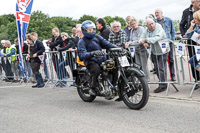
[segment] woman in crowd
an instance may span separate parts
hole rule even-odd
[[[132,18],[130,21],[130,25],[132,29],[131,28],[130,37],[130,41],[125,44],[125,48],[130,48],[130,50],[134,48],[135,49],[134,58],[135,56],[134,60],[135,58],[135,63],[141,66],[143,71],[145,72],[145,76],[146,80],[148,80],[147,63],[148,59],[148,55],[149,55],[146,48],[143,45],[139,44],[139,41],[140,37],[142,34],[144,30],[144,28],[143,27],[138,25],[138,21],[133,17]]]
[[[193,18],[195,18],[191,21],[191,25],[189,29],[187,30],[186,35],[187,38],[191,38],[195,32],[198,34],[198,39],[200,39],[200,10],[198,11],[193,14]],[[193,68],[194,67],[197,71],[200,71],[200,65],[198,64],[199,60],[197,60],[196,55],[194,55],[190,58],[189,62]]]
[[[74,64],[75,60],[73,56],[72,50],[74,49],[75,45],[74,41],[70,38],[69,39],[69,35],[65,32],[62,32],[61,35],[63,41],[64,47],[60,48],[58,48],[58,51],[66,51],[67,49],[67,52],[63,53],[66,55],[66,59],[60,63],[59,62],[59,67],[61,71],[61,77],[59,78],[64,79],[70,78],[69,77],[69,75],[65,68],[65,66],[69,65],[72,72],[74,69]],[[60,87],[62,87],[67,83],[66,81],[62,81],[62,84],[61,82]],[[71,84],[74,85],[75,85],[75,83]]]

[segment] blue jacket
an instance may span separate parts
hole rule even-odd
[[[166,17],[164,17],[164,21],[162,26],[165,31],[166,34],[168,39],[172,40],[173,42],[175,39],[175,30],[173,22],[170,18]],[[157,19],[155,19],[155,22],[157,22]]]
[[[110,43],[102,37],[99,35],[95,35],[99,37],[97,38],[98,37],[94,37],[90,39],[89,39],[85,37],[84,38],[79,40],[78,47],[78,51],[80,59],[84,59],[83,60],[86,65],[88,61],[93,61],[99,64],[100,64],[104,61],[106,60],[106,56],[102,57],[97,57],[99,58],[91,56],[91,52],[94,51],[98,50],[102,50],[102,48],[105,49],[113,48],[117,48],[118,47]]]
[[[200,26],[198,25],[196,25],[194,29],[190,32],[189,28],[186,33],[185,33],[187,38],[191,38],[194,32],[198,33],[199,35],[200,33]]]

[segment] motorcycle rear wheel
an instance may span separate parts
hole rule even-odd
[[[88,91],[89,90],[88,86],[83,84],[83,79],[84,81],[83,77],[84,78],[82,75],[78,75],[80,76],[77,76],[77,90],[80,97],[84,102],[90,102],[95,101],[93,100],[97,97],[96,96],[90,95]]]

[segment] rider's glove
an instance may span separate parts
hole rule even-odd
[[[99,51],[93,51],[91,52],[91,56],[104,56],[104,53],[102,51],[98,50]]]

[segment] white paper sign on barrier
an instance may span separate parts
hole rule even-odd
[[[200,46],[194,46],[196,54],[197,61],[200,61]]]
[[[45,63],[43,62],[44,60],[44,55],[41,55],[37,57],[41,60],[41,64]]]
[[[179,57],[183,56],[185,51],[185,44],[181,43],[177,43],[176,46],[177,44],[177,52],[179,55]]]
[[[66,51],[64,51],[63,50],[62,55],[64,58],[65,60],[66,56]]]
[[[159,43],[159,44],[163,53],[168,52],[171,50],[166,48],[169,48],[169,41],[162,40],[157,42]]]
[[[194,32],[191,38],[193,41],[198,43],[199,45],[200,43],[200,39],[198,39],[199,34],[195,32]]]
[[[129,49],[131,53],[131,56],[134,57],[135,53],[135,46],[130,46]]]

